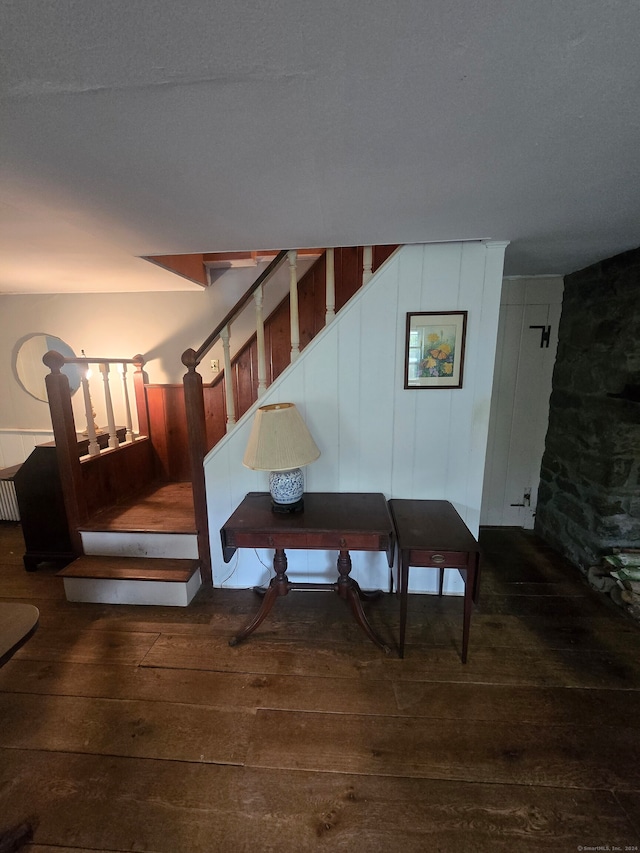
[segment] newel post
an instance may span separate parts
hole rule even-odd
[[[61,371],[65,361],[64,357],[54,350],[46,352],[42,361],[51,371],[45,379],[56,449],[56,453],[70,538],[74,552],[82,554],[83,550],[79,527],[87,519],[87,512],[74,418],[68,379]]]
[[[202,377],[196,370],[198,362],[196,352],[192,349],[187,349],[182,356],[182,361],[187,369],[183,381],[190,459],[191,475],[199,554],[202,580],[205,585],[211,586],[213,581],[211,565],[204,466],[204,457],[207,449],[204,399]]]
[[[134,381],[134,388],[138,425],[138,434],[149,437],[150,439],[148,406],[145,387],[146,379],[144,372],[145,358],[140,354],[136,354],[132,360],[135,366]]]

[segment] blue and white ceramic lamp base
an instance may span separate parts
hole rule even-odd
[[[304,485],[303,472],[299,467],[288,471],[271,471],[269,477],[269,487],[275,510],[280,508],[284,511],[293,511],[301,507],[302,499],[304,491]]]

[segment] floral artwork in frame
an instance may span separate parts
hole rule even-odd
[[[439,388],[462,388],[467,311],[455,312],[415,312],[407,314],[404,389]]]

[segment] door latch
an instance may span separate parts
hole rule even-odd
[[[529,328],[532,329],[541,329],[541,335],[540,348],[549,348],[551,330],[551,326],[537,325],[530,325]]]
[[[515,507],[526,507],[530,506],[531,496],[531,490],[529,489],[523,494],[523,503],[515,503],[509,505]]]

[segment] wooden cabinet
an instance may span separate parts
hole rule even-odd
[[[26,550],[23,559],[26,571],[35,571],[41,562],[54,562],[64,566],[77,557],[72,547],[58,466],[55,442],[49,442],[35,447],[31,454],[13,476]],[[88,448],[88,438],[78,434],[78,456],[86,455]],[[98,442],[102,448],[108,444],[108,434],[98,436]],[[125,428],[118,428],[118,438],[124,442]]]

